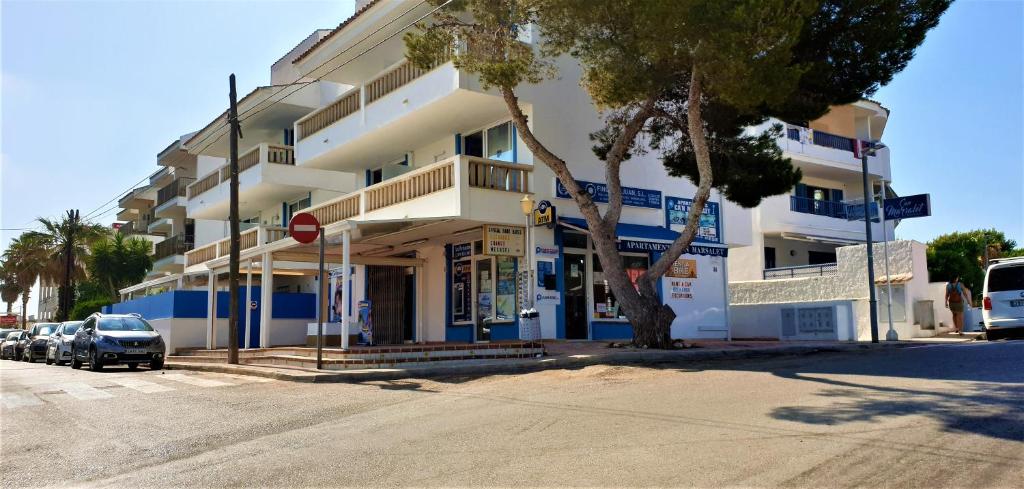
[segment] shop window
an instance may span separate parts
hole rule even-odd
[[[587,235],[581,233],[568,231],[563,234],[563,246],[567,248],[587,249]]]
[[[614,295],[604,275],[598,256],[595,253],[592,257],[592,284],[593,318],[598,319],[625,319],[626,317]],[[621,259],[626,272],[634,286],[638,277],[649,268],[649,258],[645,255],[622,255]]]
[[[515,320],[517,309],[517,286],[516,273],[519,265],[518,258],[506,256],[488,256],[482,254],[482,241],[453,245],[452,280],[450,285],[451,295],[451,321],[456,324],[474,321],[474,319],[497,323],[507,323]]]
[[[287,214],[285,222],[290,222],[292,217],[297,213],[303,209],[307,208],[311,206],[311,199],[308,195],[301,199],[292,202],[288,204],[287,209]]]

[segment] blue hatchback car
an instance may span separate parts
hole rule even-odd
[[[81,367],[84,362],[88,363],[91,370],[98,371],[107,365],[123,364],[134,370],[141,364],[146,363],[153,371],[163,368],[166,346],[160,334],[147,322],[137,314],[108,314],[94,313],[86,319],[76,333],[72,343],[71,358],[71,367],[76,369]]]

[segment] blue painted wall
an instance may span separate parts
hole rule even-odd
[[[603,322],[591,321],[591,334],[593,340],[630,340],[632,337],[632,331],[630,323],[614,322]]]

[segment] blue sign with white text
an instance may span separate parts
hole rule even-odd
[[[662,192],[655,190],[622,186],[622,193],[623,205],[627,206],[660,209],[662,204]],[[585,189],[596,203],[609,203],[608,186],[604,183],[600,183],[577,180],[578,185]],[[556,187],[556,197],[566,199],[572,198],[568,191],[556,177],[555,181]]]
[[[718,202],[706,202],[701,213],[697,233],[694,242],[722,243],[720,220],[720,210]],[[670,228],[674,225],[685,226],[687,222],[690,208],[692,204],[692,199],[666,196],[666,227]]]
[[[672,243],[668,243],[651,241],[641,241],[624,239],[620,239],[617,243],[617,247],[619,251],[628,252],[666,252]],[[682,254],[728,257],[728,248],[711,246],[695,245],[691,244]]]
[[[930,194],[920,194],[914,195],[884,199],[884,220],[895,220],[930,216]]]
[[[864,220],[864,206],[863,202],[858,204],[848,204],[846,208],[846,216],[848,221],[857,221]],[[871,202],[869,205],[872,222],[879,222],[879,210],[877,202]]]

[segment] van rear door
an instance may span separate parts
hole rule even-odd
[[[986,296],[991,302],[991,309],[988,316],[993,320],[1012,319],[1024,319],[1024,263],[1007,266],[999,266],[990,268],[986,281]]]

